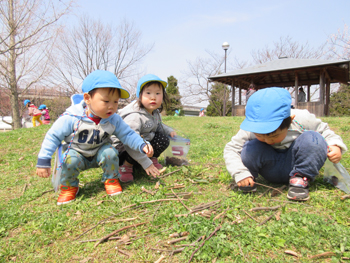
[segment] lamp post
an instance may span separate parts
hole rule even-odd
[[[225,53],[225,57],[224,61],[225,65],[224,69],[224,73],[226,73],[226,63],[227,51],[229,47],[229,43],[228,42],[224,42],[222,45],[223,50],[224,48]],[[223,109],[223,116],[227,115],[226,114],[226,88],[224,88],[224,94]]]

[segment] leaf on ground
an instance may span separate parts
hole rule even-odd
[[[21,157],[17,160],[20,161],[21,161],[25,158],[23,157]]]

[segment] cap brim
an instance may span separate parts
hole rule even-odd
[[[126,99],[130,97],[130,96],[129,92],[123,89],[121,89],[119,88],[121,93],[121,97],[119,98],[124,99]]]
[[[247,120],[247,118],[241,123],[240,128],[243,130],[248,131],[254,133],[263,134],[267,134],[273,132],[278,129],[282,122],[281,121],[267,122],[254,122]]]
[[[159,80],[151,80],[144,82],[140,88],[140,92],[142,89],[147,83],[152,82],[157,82],[161,83],[164,89],[166,88],[167,84],[167,82]]]

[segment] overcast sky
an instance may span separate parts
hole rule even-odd
[[[338,29],[343,29],[344,23],[350,24],[350,0],[335,0],[331,1],[321,0],[248,0],[244,1],[232,0],[217,0],[213,1],[201,0],[152,1],[136,0],[131,1],[103,0],[79,0],[79,13],[85,13],[94,18],[98,18],[105,22],[117,25],[125,18],[129,21],[134,23],[135,27],[142,32],[145,43],[154,43],[154,48],[144,61],[145,73],[153,73],[164,79],[171,75],[180,78],[183,72],[187,67],[187,61],[192,61],[199,57],[207,57],[207,50],[224,55],[221,45],[226,41],[230,44],[229,55],[227,59],[227,68],[229,72],[230,60],[235,56],[240,60],[251,60],[251,51],[260,49],[275,42],[282,36],[290,36],[294,40],[316,47],[325,42],[330,34],[336,33]]]

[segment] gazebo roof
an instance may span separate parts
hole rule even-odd
[[[321,72],[324,72],[331,83],[349,83],[349,73],[350,60],[339,60],[333,61],[327,60],[305,59],[281,58],[276,60],[246,68],[210,77],[209,80],[223,83],[240,87],[243,89],[247,89],[250,83],[254,83],[260,88],[277,86],[278,87],[283,87],[294,86],[296,75],[298,78],[298,85],[310,85],[319,84]]]

